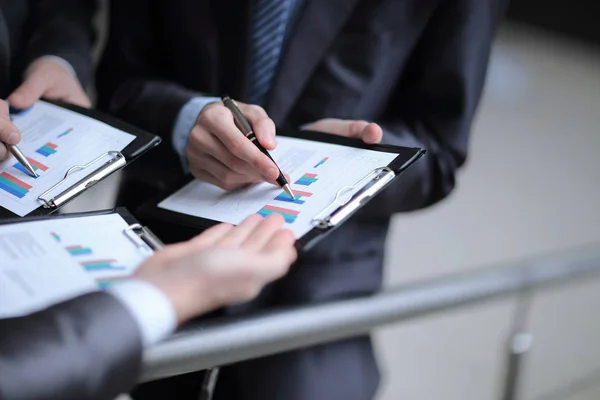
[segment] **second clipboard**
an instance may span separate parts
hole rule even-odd
[[[350,184],[338,188],[335,198],[312,217],[311,227],[297,239],[297,246],[299,250],[307,250],[340,226],[396,180],[401,174],[419,160],[425,153],[424,149],[384,145],[367,145],[359,141],[316,132],[278,131],[278,135],[286,137],[361,149],[393,154],[389,163],[370,170],[367,174],[358,178]],[[187,214],[167,209],[158,205],[174,192],[180,189],[186,182],[182,182],[169,193],[158,196],[138,209],[136,214],[154,229],[176,232],[185,231],[188,236],[198,232],[222,221]],[[173,224],[180,226],[180,229],[172,229]],[[191,181],[191,177],[187,177],[187,184]],[[179,235],[178,240],[186,238]]]

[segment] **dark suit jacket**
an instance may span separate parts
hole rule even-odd
[[[141,360],[141,339],[139,329],[129,312],[113,297],[104,293],[95,293],[80,297],[26,317],[0,320],[0,400],[23,399],[113,399],[133,386],[140,370]],[[42,1],[0,0],[0,95],[5,98],[19,83],[24,69],[30,62],[43,55],[54,55],[62,57],[74,67],[80,79],[85,82],[91,68],[91,18],[95,2],[84,0],[46,0]]]
[[[38,400],[51,399],[72,400],[93,399],[111,400],[121,393],[125,393],[134,385],[141,368],[141,340],[138,326],[127,310],[113,297],[105,293],[92,293],[57,305],[45,310],[25,317],[0,320],[0,400],[25,399]]]
[[[46,55],[53,55],[61,57],[71,64],[83,85],[88,82],[91,71],[91,54],[93,39],[93,33],[91,21],[95,6],[95,0],[0,0],[0,98],[6,98],[21,82],[22,74],[27,66],[38,57]]]
[[[484,83],[493,35],[506,6],[506,0],[307,0],[304,5],[283,51],[278,73],[266,104],[266,110],[278,126],[295,126],[327,117],[371,120],[383,126],[385,143],[426,148],[429,153],[363,212],[325,240],[304,258],[316,269],[298,281],[299,268],[295,268],[284,280],[283,294],[302,301],[338,297],[352,293],[373,291],[379,287],[382,256],[389,217],[394,213],[427,206],[445,197],[455,185],[455,172],[466,160],[469,132]],[[168,139],[179,111],[188,100],[200,94],[221,95],[225,92],[242,101],[248,98],[249,22],[248,1],[234,3],[218,0],[172,0],[168,1],[116,0],[111,3],[111,25],[109,41],[97,77],[100,106],[131,122]],[[315,281],[328,283],[320,286]]]

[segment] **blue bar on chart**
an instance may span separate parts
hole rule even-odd
[[[49,142],[44,145],[36,150],[37,153],[43,155],[41,156],[47,157],[57,152],[56,149],[58,147],[57,145],[50,142]]]
[[[65,136],[69,134],[73,129],[74,128],[70,128],[68,129],[64,132],[58,135],[57,138],[60,138]]]
[[[105,259],[103,260],[96,260],[92,261],[82,262],[80,264],[85,270],[89,272],[98,271],[120,271],[125,270],[125,267],[119,266],[115,266],[118,260],[110,259]]]
[[[318,168],[319,166],[324,164],[324,163],[330,158],[326,157],[324,158],[316,164],[313,168]]]
[[[294,222],[298,215],[299,211],[268,205],[266,205],[256,213],[260,215],[264,218],[271,214],[279,214],[284,217],[285,222],[290,224]]]
[[[276,197],[275,200],[285,202],[297,204],[304,204],[305,202],[306,201],[301,198],[305,197],[309,197],[313,195],[311,194],[313,193],[296,190],[293,190],[295,198],[293,199],[288,196],[285,192],[283,192]]]
[[[72,256],[92,255],[92,249],[88,247],[84,247],[80,245],[75,245],[77,246],[68,246],[64,248],[69,252],[69,253]]]
[[[309,186],[318,180],[317,178],[317,174],[307,173],[306,173],[296,181],[295,184],[305,186]]]
[[[23,198],[33,187],[24,182],[10,174],[3,171],[0,175],[0,189],[18,198]]]

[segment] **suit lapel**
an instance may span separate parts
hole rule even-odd
[[[280,124],[284,121],[301,92],[310,76],[332,42],[353,10],[358,0],[308,0],[298,20],[280,61],[279,70],[274,80],[273,87],[267,102],[267,111],[276,124]]]

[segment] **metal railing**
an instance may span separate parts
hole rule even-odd
[[[495,299],[505,295],[529,293],[546,286],[560,284],[600,272],[600,246],[589,246],[569,251],[498,267],[474,270],[467,272],[409,284],[386,290],[376,295],[290,309],[283,309],[244,318],[232,318],[203,322],[179,332],[168,340],[146,352],[142,382],[200,370],[368,333],[379,326],[395,323],[464,305]],[[508,372],[504,398],[510,400],[517,384],[515,370]],[[518,349],[515,349],[515,359],[509,362],[516,368],[518,364]]]

